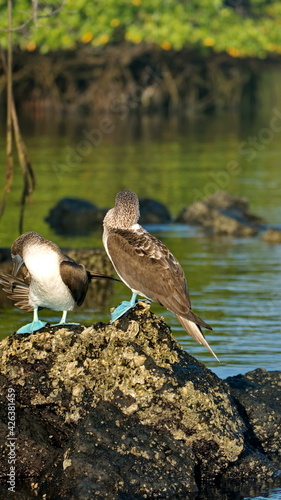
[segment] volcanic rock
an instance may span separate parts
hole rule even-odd
[[[197,201],[187,208],[184,208],[175,221],[195,225],[200,225],[209,230],[216,235],[222,235],[240,237],[247,237],[256,235],[264,222],[263,219],[249,212],[249,202],[244,198],[235,197],[224,191],[218,191],[218,192],[202,201]]]
[[[243,377],[239,386],[231,378],[230,386],[182,349],[172,336],[168,326],[151,312],[147,304],[141,303],[113,324],[97,324],[87,328],[81,326],[47,327],[31,335],[11,335],[0,343],[1,370],[0,375],[0,471],[3,496],[8,474],[7,424],[8,394],[14,393],[14,408],[16,416],[17,492],[23,499],[27,491],[40,497],[62,499],[139,499],[143,498],[194,499],[194,493],[200,493],[200,499],[215,498],[236,498],[241,488],[241,476],[245,492],[252,486],[277,484],[279,436],[275,434],[281,411],[279,398],[275,400],[274,411],[269,412],[270,399],[278,384],[278,372],[271,376],[265,371]],[[249,414],[251,402],[253,408],[252,421]],[[223,493],[226,484],[229,497]],[[261,393],[264,399],[259,403]],[[252,393],[249,387],[254,384]],[[257,470],[263,471],[257,476]]]

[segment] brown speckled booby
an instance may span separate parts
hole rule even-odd
[[[103,243],[109,257],[117,273],[121,279],[133,292],[131,301],[125,301],[116,308],[112,314],[112,321],[116,320],[136,304],[136,296],[140,295],[165,307],[175,314],[177,318],[187,332],[197,341],[207,347],[210,352],[218,359],[202,334],[201,326],[211,330],[212,328],[196,315],[191,309],[191,304],[184,272],[178,261],[164,244],[138,224],[139,216],[139,201],[137,195],[131,191],[125,190],[117,194],[114,207],[108,211],[104,219]]]
[[[31,333],[44,327],[46,323],[38,319],[38,308],[45,308],[57,311],[63,311],[62,317],[58,325],[66,324],[67,311],[73,310],[75,304],[82,305],[87,292],[90,281],[96,278],[114,279],[107,276],[87,271],[84,265],[78,263],[63,253],[61,249],[54,243],[44,238],[36,232],[27,232],[16,239],[12,245],[11,252],[13,263],[12,275],[0,274],[0,284],[8,295],[15,303],[18,308],[34,312],[33,321],[19,329],[16,333]],[[22,266],[26,281],[16,276]]]

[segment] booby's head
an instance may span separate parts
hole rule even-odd
[[[13,276],[17,275],[21,267],[24,263],[24,251],[27,245],[31,245],[37,243],[44,243],[44,238],[36,232],[26,232],[16,239],[13,243],[11,249],[11,253],[13,264],[12,272]]]
[[[137,224],[140,216],[139,205],[139,199],[135,193],[129,190],[124,190],[119,192],[116,196],[115,201],[115,207],[109,210],[106,215],[104,219],[104,224],[114,228],[121,229],[130,229]]]

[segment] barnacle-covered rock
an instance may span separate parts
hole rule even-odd
[[[62,499],[181,498],[192,498],[193,493],[200,491],[201,499],[210,498],[204,492],[215,491],[214,498],[221,498],[218,487],[228,476],[228,490],[239,491],[241,476],[248,470],[246,485],[259,483],[255,474],[263,466],[262,480],[273,483],[277,467],[266,456],[266,449],[255,452],[252,439],[248,444],[248,421],[235,403],[228,384],[183,350],[172,337],[169,327],[152,313],[146,303],[139,304],[111,326],[100,323],[89,327],[73,326],[46,328],[31,335],[11,335],[0,343],[1,370],[0,377],[0,444],[1,452],[0,473],[4,485],[8,474],[7,425],[7,395],[10,387],[15,393],[15,403],[17,447],[17,491],[24,495],[28,491],[41,497]],[[265,425],[258,439],[264,439],[266,430]],[[269,451],[275,449],[270,441]]]

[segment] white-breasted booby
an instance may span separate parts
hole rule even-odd
[[[87,292],[88,286],[92,279],[99,278],[114,279],[108,276],[88,271],[83,264],[78,263],[63,253],[61,249],[54,243],[44,238],[36,232],[27,232],[16,239],[12,245],[11,250],[13,265],[12,275],[0,274],[0,283],[3,289],[19,308],[29,311],[33,311],[33,321],[19,329],[16,333],[31,333],[44,327],[47,323],[38,319],[38,309],[44,308],[63,312],[61,321],[53,326],[66,324],[67,312],[73,310],[75,304],[82,305]],[[23,265],[24,279],[17,277],[18,272]]]
[[[202,334],[201,326],[211,330],[212,328],[195,314],[191,309],[191,304],[187,284],[183,270],[179,262],[162,242],[145,230],[138,222],[140,214],[139,209],[139,201],[137,195],[131,191],[125,189],[117,194],[114,207],[107,212],[103,222],[104,229],[103,236],[103,243],[107,253],[117,273],[121,279],[133,292],[131,300],[122,302],[112,313],[112,321],[116,320],[136,304],[137,294],[161,305],[173,312],[186,331],[197,341],[207,347],[210,352],[218,359]]]

